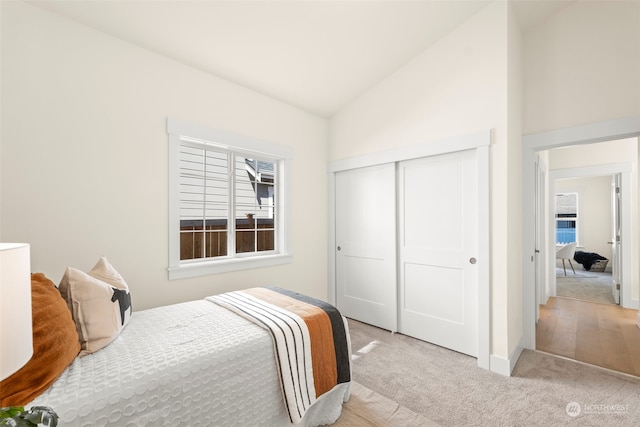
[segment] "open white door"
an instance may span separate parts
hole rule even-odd
[[[488,262],[485,258],[478,260],[478,233],[477,164],[475,149],[407,161],[399,163],[399,259],[400,267],[399,332],[473,356],[478,354],[478,262]]]
[[[539,156],[536,163],[535,200],[535,250],[534,254],[535,270],[536,302],[536,322],[540,316],[540,304],[546,304],[548,297],[548,293],[546,281],[547,276],[546,271],[547,252],[546,245],[547,194],[546,183],[547,169],[546,165]]]
[[[343,315],[372,325],[393,331],[397,330],[396,228],[395,163],[360,168],[336,173],[335,189],[336,211],[336,305]]]
[[[612,176],[612,222],[612,239],[608,242],[611,246],[612,260],[612,292],[615,303],[620,305],[620,298],[622,282],[621,265],[621,255],[622,243],[621,238],[622,234],[621,229],[621,193],[622,177],[620,173]]]

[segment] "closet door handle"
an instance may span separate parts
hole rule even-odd
[[[469,260],[469,261],[471,264],[475,264],[477,263],[477,259],[475,257],[471,257]]]
[[[341,251],[341,246],[337,246],[337,250],[340,251]]]

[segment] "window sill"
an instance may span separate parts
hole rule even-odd
[[[240,258],[202,262],[187,264],[176,267],[170,267],[168,270],[169,276],[169,280],[181,279],[241,270],[286,264],[292,262],[292,255],[268,255],[266,256],[247,258]]]

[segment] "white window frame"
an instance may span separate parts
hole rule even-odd
[[[167,120],[167,130],[169,142],[168,164],[169,180],[169,228],[169,280],[179,279],[219,273],[291,263],[292,259],[290,232],[290,182],[293,154],[292,147],[282,145],[187,122],[170,116]],[[179,183],[180,165],[180,147],[181,141],[197,142],[235,152],[267,157],[276,161],[277,184],[275,205],[279,207],[276,217],[276,249],[266,254],[257,253],[245,254],[236,257],[210,258],[199,260],[180,261],[180,187]]]

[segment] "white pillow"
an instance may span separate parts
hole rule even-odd
[[[81,347],[80,356],[87,355],[103,348],[113,341],[130,320],[132,313],[130,293],[126,282],[122,277],[109,263],[105,257],[101,257],[97,264],[87,273],[71,267],[67,268],[59,286],[60,291],[71,311],[78,333]]]

